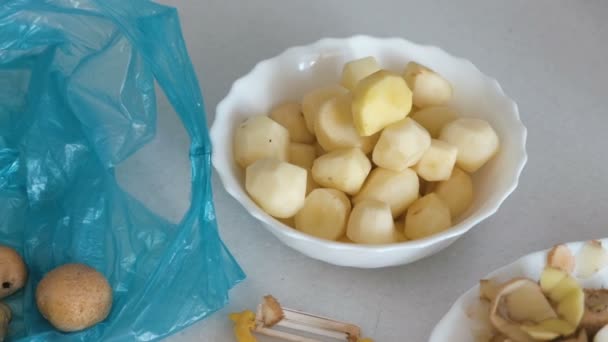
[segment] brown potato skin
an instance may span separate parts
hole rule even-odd
[[[37,286],[36,293],[36,302],[40,312],[56,329],[66,332],[79,331],[90,327],[104,320],[109,313],[112,305],[112,290],[105,277],[94,269],[84,264],[65,264],[47,273]]]
[[[0,246],[0,298],[4,298],[9,296],[23,287],[26,283],[28,274],[26,266],[21,256],[12,248],[5,246]]]

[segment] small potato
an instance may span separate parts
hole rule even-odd
[[[371,172],[360,192],[353,198],[353,205],[365,200],[372,199],[384,202],[390,206],[393,217],[397,217],[404,213],[408,206],[418,198],[419,192],[419,180],[417,175],[412,169],[406,169],[402,171],[394,171],[378,167]]]
[[[312,173],[315,181],[320,185],[324,187],[333,188],[344,192],[350,195],[356,194],[361,188],[365,180],[371,169],[371,163],[365,154],[359,148],[351,148],[330,152],[316,159],[313,164]]]
[[[313,134],[308,131],[301,108],[300,104],[296,102],[285,102],[274,107],[271,111],[269,117],[286,128],[289,132],[290,138],[292,142],[310,144],[314,142],[315,138]]]
[[[380,67],[375,58],[370,56],[371,57],[367,57],[355,60],[349,62],[344,65],[342,73],[341,85],[350,90],[353,90],[359,81],[372,74],[380,70]]]
[[[400,171],[416,164],[422,157],[431,144],[431,138],[428,132],[420,125],[410,118],[406,118],[398,122],[387,126],[382,132],[373,152],[372,157],[375,164],[384,168],[396,171]]]
[[[432,193],[420,198],[411,205],[408,209],[405,222],[405,237],[410,240],[423,238],[437,233],[451,227],[451,223],[450,210],[435,193]]]
[[[406,67],[403,75],[409,87],[413,93],[413,103],[416,107],[421,108],[432,106],[437,106],[442,105],[449,101],[452,95],[452,88],[449,82],[432,70],[415,62],[409,62]]]
[[[440,140],[432,139],[430,147],[426,151],[418,163],[414,167],[414,169],[420,177],[427,181],[433,182],[436,181],[448,180],[455,165],[458,152],[457,148],[450,144]]]
[[[441,130],[446,124],[454,120],[458,117],[458,113],[454,110],[448,107],[442,106],[436,107],[428,107],[417,111],[410,115],[410,117],[426,129],[430,134],[432,138],[438,138]]]
[[[8,297],[25,286],[28,276],[28,272],[27,267],[19,253],[15,250],[7,246],[0,246],[0,282],[1,286],[0,291],[0,298]]]
[[[320,108],[315,121],[315,132],[319,143],[325,151],[331,151],[344,148],[355,147],[361,148],[365,154],[371,152],[378,137],[377,135],[362,137],[359,135],[354,125],[351,109],[352,98],[350,94],[343,94],[332,98],[326,101]]]
[[[307,169],[311,169],[313,163],[316,158],[316,151],[314,146],[306,144],[296,143],[290,143],[289,148],[289,161],[290,163],[301,167]]]
[[[395,229],[393,219],[390,208],[386,203],[374,200],[364,200],[354,206],[349,219],[347,229],[347,237],[354,242],[364,244],[386,244],[396,242],[397,234],[395,234]]]
[[[330,240],[336,240],[345,234],[347,221],[350,214],[351,208],[350,200],[343,192],[333,189],[320,188],[314,190],[308,195],[302,208],[295,216],[295,221],[296,229],[319,238]]]
[[[234,139],[234,155],[236,162],[244,169],[259,159],[272,158],[283,161],[288,161],[289,143],[290,139],[288,130],[268,117],[263,115],[258,115],[247,119],[237,127]]]
[[[339,85],[331,85],[313,90],[304,96],[302,102],[302,110],[307,128],[311,134],[315,134],[315,123],[316,117],[321,106],[325,101],[339,95],[344,94],[348,91]]]
[[[354,123],[359,135],[364,136],[370,136],[380,131],[387,126],[403,119],[408,115],[412,107],[412,93],[403,78],[385,70],[380,70],[361,80],[357,85],[353,91],[353,97],[352,108]]]
[[[252,198],[264,211],[273,216],[279,218],[288,218],[295,215],[302,208],[305,199],[307,180],[307,173],[306,169],[284,162],[279,161],[275,159],[261,159],[250,165],[246,170],[246,190]]]
[[[487,121],[473,118],[459,118],[447,124],[442,129],[439,139],[447,142],[457,147],[458,151],[457,164],[466,172],[473,173],[479,169],[497,153],[499,148],[499,139],[495,131]]]
[[[93,268],[83,264],[65,264],[54,269],[46,274],[38,284],[35,293],[37,307],[42,315],[57,329],[64,332],[70,332],[79,331],[90,327],[104,320],[111,310],[113,297],[112,290],[105,276]]]
[[[437,195],[448,207],[450,209],[451,217],[456,218],[458,217],[469,208],[473,200],[473,183],[469,175],[458,167],[454,167],[451,175],[448,180],[436,183],[434,190]]]

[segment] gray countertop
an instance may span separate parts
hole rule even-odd
[[[496,214],[439,254],[407,266],[372,270],[347,269],[325,264],[308,258],[282,245],[225,192],[216,175],[213,184],[218,220],[222,237],[249,277],[231,292],[231,302],[225,309],[169,339],[173,341],[234,341],[231,325],[226,316],[228,312],[255,307],[262,295],[272,293],[287,306],[360,324],[366,334],[381,342],[406,341],[425,341],[436,323],[460,295],[486,273],[523,255],[565,241],[608,237],[608,116],[606,96],[608,81],[608,0],[569,1],[539,0],[489,1],[485,0],[381,1],[297,1],[275,0],[238,1],[164,0],[179,9],[186,41],[204,93],[209,123],[213,120],[216,105],[227,93],[232,82],[249,71],[258,61],[274,56],[290,46],[307,44],[323,37],[343,37],[361,33],[378,36],[398,36],[420,43],[439,45],[450,53],[470,59],[485,73],[499,80],[505,90],[519,105],[523,122],[527,126],[529,160],[518,187]],[[173,116],[161,113],[157,139],[127,162],[123,180],[140,199],[152,188],[158,196],[143,202],[173,220],[180,218],[188,206],[187,136]],[[157,170],[153,179],[145,169],[151,167]]]

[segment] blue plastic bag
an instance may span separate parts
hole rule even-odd
[[[181,33],[175,9],[139,0],[0,0],[0,243],[14,247],[23,255],[29,268],[29,278],[25,289],[7,299],[14,312],[9,334],[12,340],[37,341],[115,341],[154,340],[182,329],[222,307],[227,301],[227,292],[245,276],[218,236],[211,191],[210,143],[206,126],[203,99]],[[118,186],[113,168],[154,137],[156,116],[155,81],[161,87],[182,121],[191,139],[192,193],[191,206],[180,224],[172,224],[147,209]],[[68,262],[82,262],[96,268],[108,278],[113,288],[114,300],[111,313],[103,323],[79,333],[65,334],[55,331],[37,311],[34,295],[36,286],[44,274],[55,267]]]

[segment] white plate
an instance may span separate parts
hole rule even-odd
[[[432,332],[429,341],[432,342],[473,342],[474,338],[472,332],[475,322],[467,316],[467,311],[479,302],[479,283],[461,296],[454,304],[445,316],[441,319]],[[539,251],[526,256],[485,276],[484,279],[491,278],[503,282],[516,277],[526,277],[537,281],[546,265],[547,252],[550,250]],[[586,288],[604,288],[608,287],[608,267],[606,267],[591,277],[586,279],[578,279],[582,286]],[[570,248],[575,256],[585,242],[572,242],[565,244]],[[608,238],[600,240],[605,248],[608,247]]]

